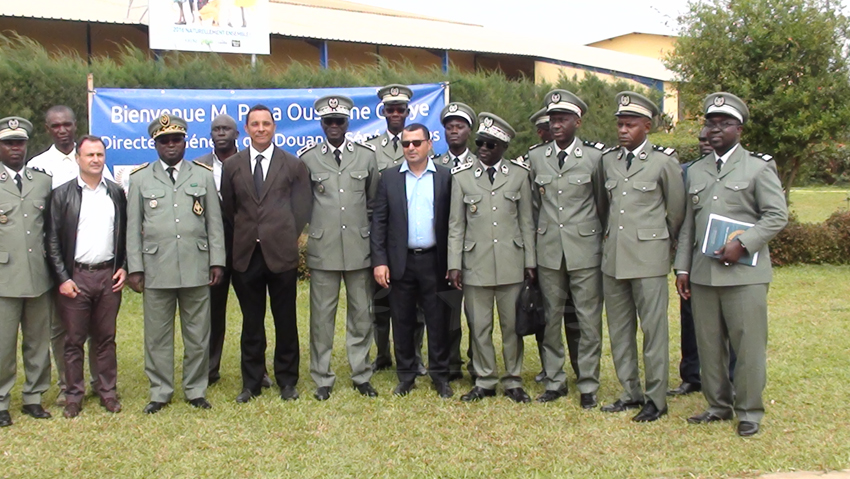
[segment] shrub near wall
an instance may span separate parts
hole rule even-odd
[[[792,215],[786,228],[777,235],[769,244],[772,263],[779,266],[799,263],[822,264],[850,264],[850,211],[839,211],[834,213],[823,223],[800,223]]]

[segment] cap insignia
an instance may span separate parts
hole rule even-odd
[[[627,95],[623,95],[620,99],[620,103],[622,106],[626,106],[630,104],[631,101],[629,96]]]
[[[725,98],[721,96],[718,96],[714,98],[713,102],[716,107],[720,107],[724,105],[725,103]]]
[[[13,130],[18,128],[19,126],[19,122],[17,119],[13,118],[8,121],[8,127]]]

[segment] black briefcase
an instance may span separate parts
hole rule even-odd
[[[523,283],[522,289],[516,304],[516,333],[520,337],[542,333],[545,328],[545,319],[542,296],[538,284],[526,278]]]

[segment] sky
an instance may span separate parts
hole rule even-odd
[[[352,0],[358,3],[367,4],[383,8],[410,12],[432,17],[470,23],[501,30],[511,30],[536,36],[548,29],[569,43],[584,44],[632,32],[652,33],[674,35],[678,31],[677,16],[687,10],[688,0],[522,0],[509,2],[502,0],[429,0],[425,1],[403,0]]]

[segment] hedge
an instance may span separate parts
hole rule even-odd
[[[814,264],[850,264],[850,211],[839,211],[834,213],[823,223],[801,223],[792,215],[786,228],[775,237],[769,244],[772,263],[778,266],[803,263]]]

